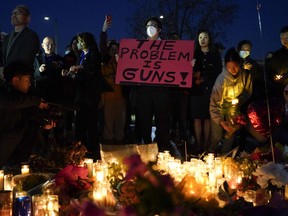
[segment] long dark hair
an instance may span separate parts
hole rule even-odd
[[[198,31],[195,41],[196,41],[195,46],[195,50],[197,51],[201,51],[201,47],[199,43],[199,40],[198,39],[200,34],[203,33],[207,33],[209,37],[209,42],[208,47],[210,52],[215,50],[216,48],[215,49],[213,38],[209,30],[207,29],[202,29]]]
[[[80,38],[85,44],[85,48],[89,48],[87,49],[92,50],[98,52],[99,52],[98,44],[97,43],[95,38],[93,34],[88,32],[82,32],[77,35],[77,38]]]

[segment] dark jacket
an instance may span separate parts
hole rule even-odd
[[[273,93],[275,97],[282,97],[283,90],[286,84],[287,86],[288,82],[288,49],[283,46],[282,48],[274,52],[274,53],[270,62],[270,71],[268,71],[270,77],[273,83],[273,88],[274,92]],[[282,77],[280,80],[276,81],[274,80],[275,75],[282,75]]]
[[[12,32],[4,38],[2,45],[2,54],[4,67],[12,62],[20,61],[25,63],[30,66],[33,67],[34,59],[40,48],[40,42],[37,33],[31,30],[27,27],[26,27],[14,37],[14,31]]]
[[[40,103],[40,99],[36,97],[27,95],[23,93],[16,90],[10,86],[3,86],[0,90],[0,144],[0,167],[4,165],[21,142],[23,139],[23,137],[28,134],[26,132],[32,115],[31,114],[33,107],[37,107]],[[30,150],[27,145],[28,150]]]
[[[35,71],[34,76],[35,80],[37,80],[42,77],[42,78],[45,77],[49,79],[58,79],[61,77],[61,73],[63,66],[63,57],[59,56],[61,55],[54,54],[48,57],[47,55],[43,53],[44,54],[37,55],[35,61],[34,68],[35,66]],[[45,64],[46,66],[46,70],[42,72],[39,71],[39,69],[42,64]],[[57,68],[54,62],[60,62],[61,64],[61,66]]]
[[[99,52],[95,51],[91,50],[93,51],[90,51],[85,55],[82,53],[80,57],[80,63],[83,67],[84,68],[80,71],[79,71],[76,78],[77,80],[76,101],[74,101],[78,103],[95,104],[99,104],[98,103],[100,99],[100,93],[107,91],[113,91],[113,89],[107,82],[103,76],[101,72],[101,56]]]
[[[213,86],[218,75],[221,73],[222,69],[222,62],[220,52],[217,50],[212,50],[206,53],[204,53],[200,50],[196,50],[194,58],[196,59],[193,69],[194,72],[200,71],[201,75],[199,76],[204,79],[204,83],[203,81],[200,85],[195,85],[195,79],[193,79],[193,83],[191,91],[191,95],[204,96],[210,96]]]

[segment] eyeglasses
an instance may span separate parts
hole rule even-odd
[[[15,16],[20,15],[28,15],[21,11],[14,11],[10,14],[13,15],[17,15]]]

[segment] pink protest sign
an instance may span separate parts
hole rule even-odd
[[[194,41],[182,40],[147,40],[125,39],[120,40],[119,59],[117,67],[116,79],[116,83],[120,84],[151,85],[159,85],[174,86],[188,88],[192,86],[192,66],[191,62],[193,58],[194,48]]]

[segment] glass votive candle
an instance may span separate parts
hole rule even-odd
[[[32,215],[32,200],[30,196],[28,196],[27,192],[23,191],[19,192],[17,192],[15,198],[13,205],[13,215],[28,215],[26,216]]]
[[[85,166],[88,170],[88,176],[90,179],[93,175],[93,159],[91,158],[85,158],[84,161],[84,168]]]
[[[209,172],[209,186],[213,188],[216,188],[217,184],[216,172],[215,169],[211,169]]]
[[[48,215],[58,216],[59,212],[59,206],[58,195],[49,195],[47,201],[47,205]]]
[[[105,178],[104,167],[105,166],[101,163],[96,162],[96,163],[93,164],[94,168],[94,172],[93,175],[95,178],[97,183],[98,182],[103,182]]]
[[[45,196],[44,196],[40,194],[37,194],[32,196],[32,203],[33,215],[41,216],[45,216],[47,215],[46,206],[46,201]]]
[[[55,192],[51,189],[46,189],[43,191],[43,195],[46,196],[53,195],[54,193]]]
[[[0,191],[3,191],[4,189],[4,170],[0,170]]]
[[[255,207],[256,197],[256,191],[252,190],[247,190],[245,193],[244,197],[245,201],[250,202],[252,202]]]
[[[284,193],[285,200],[288,200],[288,185],[285,185],[285,195]]]
[[[29,166],[30,165],[22,165],[21,168],[21,174],[26,175],[24,174],[29,174],[30,171]]]
[[[8,191],[12,191],[13,187],[13,174],[7,174],[5,175],[4,176],[4,190]]]
[[[0,215],[3,216],[12,216],[12,206],[13,200],[12,191],[1,191],[0,194]]]

